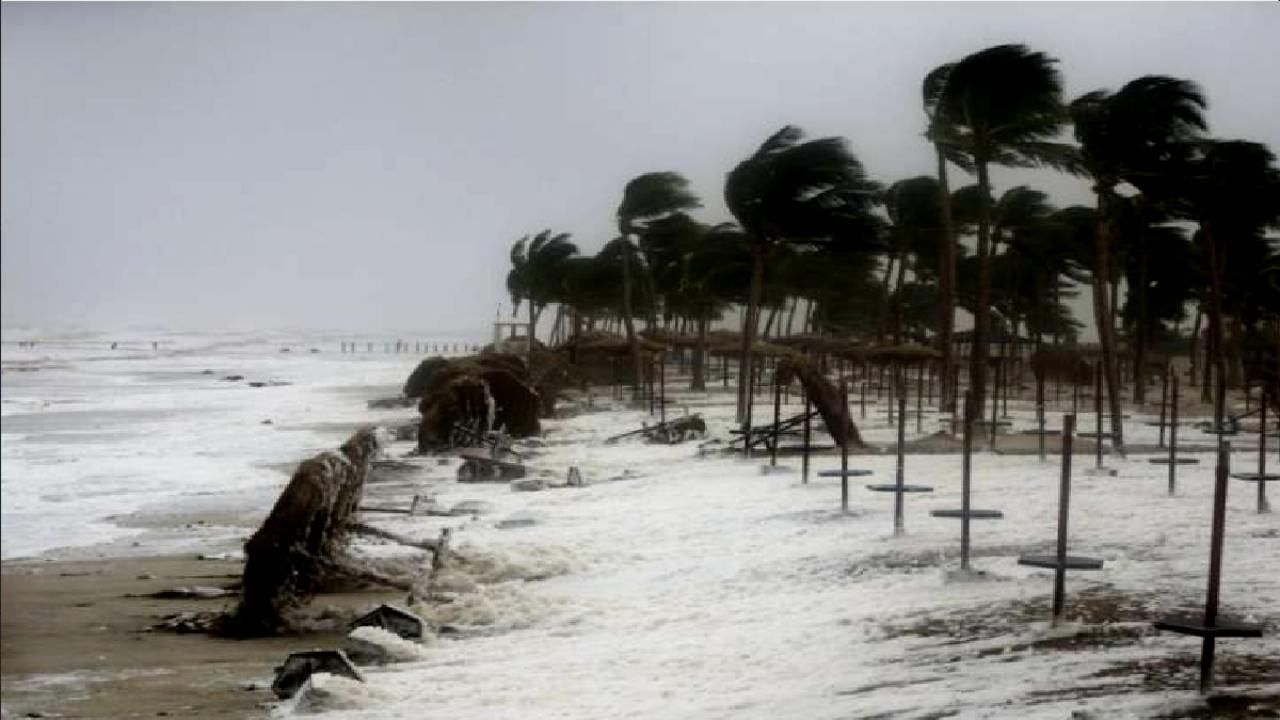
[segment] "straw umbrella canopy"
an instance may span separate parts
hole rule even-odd
[[[938,351],[923,345],[909,344],[873,347],[865,349],[864,357],[870,361],[880,363],[903,364],[920,363],[932,361],[941,358],[942,354]]]
[[[557,352],[567,352],[572,349],[579,353],[595,354],[606,356],[627,355],[630,351],[630,345],[626,338],[616,334],[596,331],[577,335],[562,343],[556,348]],[[662,353],[668,349],[668,345],[645,338],[637,338],[641,351],[652,354]]]

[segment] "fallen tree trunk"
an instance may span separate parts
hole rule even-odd
[[[818,410],[833,440],[841,447],[862,448],[867,447],[851,417],[848,407],[838,388],[825,378],[816,365],[806,359],[798,357],[783,357],[778,362],[775,379],[779,385],[787,385],[794,379],[798,379],[804,388],[806,395]]]
[[[302,462],[260,528],[245,544],[246,561],[243,573],[240,602],[223,625],[222,631],[237,638],[276,634],[288,627],[286,613],[307,601],[320,583],[340,565],[339,558],[343,557],[353,514],[360,501],[370,465],[380,445],[374,428],[359,430],[337,452],[327,451]]]

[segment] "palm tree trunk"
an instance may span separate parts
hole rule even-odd
[[[1210,294],[1209,315],[1212,361],[1215,373],[1214,412],[1214,426],[1216,430],[1222,430],[1225,413],[1226,382],[1227,378],[1224,345],[1223,318],[1221,298],[1222,294],[1222,277],[1215,237],[1209,228],[1204,227],[1203,239],[1207,249],[1210,283]],[[1218,435],[1220,443],[1223,435]]]
[[[766,339],[770,337],[774,321],[779,311],[779,306],[775,306],[771,307],[764,326],[761,337]]]
[[[894,270],[900,251],[900,247],[895,247],[891,253],[884,271],[884,275],[881,285],[879,303],[879,318],[877,324],[877,342],[883,345],[890,314],[890,285]]]
[[[697,341],[693,354],[691,390],[698,391],[705,391],[705,359],[706,355],[705,348],[709,319],[708,314],[704,312],[697,320],[697,328],[698,332]]]
[[[785,330],[786,336],[791,336],[793,329],[793,323],[798,305],[800,300],[798,296],[792,298],[789,312],[786,323]]]
[[[989,250],[991,230],[990,216],[991,212],[987,161],[978,161],[976,165],[978,177],[980,197],[977,253],[979,268],[977,305],[974,309],[974,325],[970,358],[970,401],[966,410],[966,421],[980,419],[984,406],[986,375],[989,351],[988,340],[990,289],[990,261]]]
[[[533,350],[536,331],[536,327],[539,313],[536,303],[531,300],[528,302],[529,312],[529,326],[527,332],[527,338],[526,359],[531,358]]]
[[[939,317],[938,340],[941,356],[941,384],[939,398],[939,410],[944,412],[953,408],[956,391],[954,385],[952,368],[954,364],[953,341],[955,302],[955,272],[954,235],[946,161],[940,145],[935,145],[942,226],[941,230],[939,260]]]
[[[622,247],[621,262],[623,273],[622,319],[626,332],[634,367],[634,376],[632,384],[633,401],[638,401],[640,397],[640,389],[644,378],[642,357],[632,315],[631,292],[630,247]],[[629,245],[630,241],[624,238],[623,242]]]
[[[905,269],[907,264],[907,254],[901,253],[899,262],[893,297],[893,320],[894,340],[895,344],[901,344],[903,340],[903,329],[904,315],[902,299],[902,289],[904,282]]]
[[[1124,458],[1123,420],[1120,408],[1119,381],[1116,363],[1116,353],[1112,315],[1109,307],[1108,271],[1110,266],[1110,222],[1108,218],[1108,204],[1103,193],[1099,193],[1098,207],[1099,220],[1095,230],[1095,241],[1093,269],[1093,306],[1102,354],[1103,371],[1107,388],[1113,447],[1120,456]]]
[[[1190,336],[1189,349],[1190,373],[1189,377],[1191,386],[1194,387],[1196,382],[1199,356],[1200,338],[1203,315],[1203,304],[1198,302],[1196,308],[1196,312]]]
[[[1135,367],[1133,377],[1135,385],[1134,394],[1134,402],[1139,405],[1145,402],[1147,344],[1149,335],[1147,294],[1149,290],[1147,250],[1145,234],[1141,229],[1137,238],[1138,268],[1138,290],[1134,299],[1138,306],[1138,314],[1134,356]]]
[[[764,263],[764,250],[759,244],[752,244],[753,267],[747,307],[744,317],[741,338],[741,347],[739,364],[737,422],[741,424],[750,422],[748,406],[752,390],[752,347],[754,343],[756,326],[756,317],[762,291]]]

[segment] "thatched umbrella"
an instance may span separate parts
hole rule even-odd
[[[893,365],[929,362],[941,358],[941,353],[934,349],[922,345],[910,344],[866,348],[863,352],[863,356],[872,362],[893,364]]]

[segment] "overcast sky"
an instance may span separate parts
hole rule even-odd
[[[931,68],[992,44],[1020,41],[1059,58],[1069,97],[1154,72],[1193,79],[1208,92],[1213,133],[1280,145],[1280,10],[1275,3],[709,4],[18,4],[3,5],[2,322],[100,327],[152,324],[180,328],[308,328],[484,331],[502,301],[509,245],[522,235],[547,227],[568,233],[587,252],[609,239],[624,182],[643,171],[684,172],[705,202],[702,220],[730,220],[721,198],[724,174],[770,133],[789,122],[815,136],[844,135],[874,178],[886,182],[933,171],[932,152],[921,136],[920,81]],[[997,190],[1025,181],[1047,190],[1058,205],[1093,202],[1085,181],[1047,173],[996,172]]]

